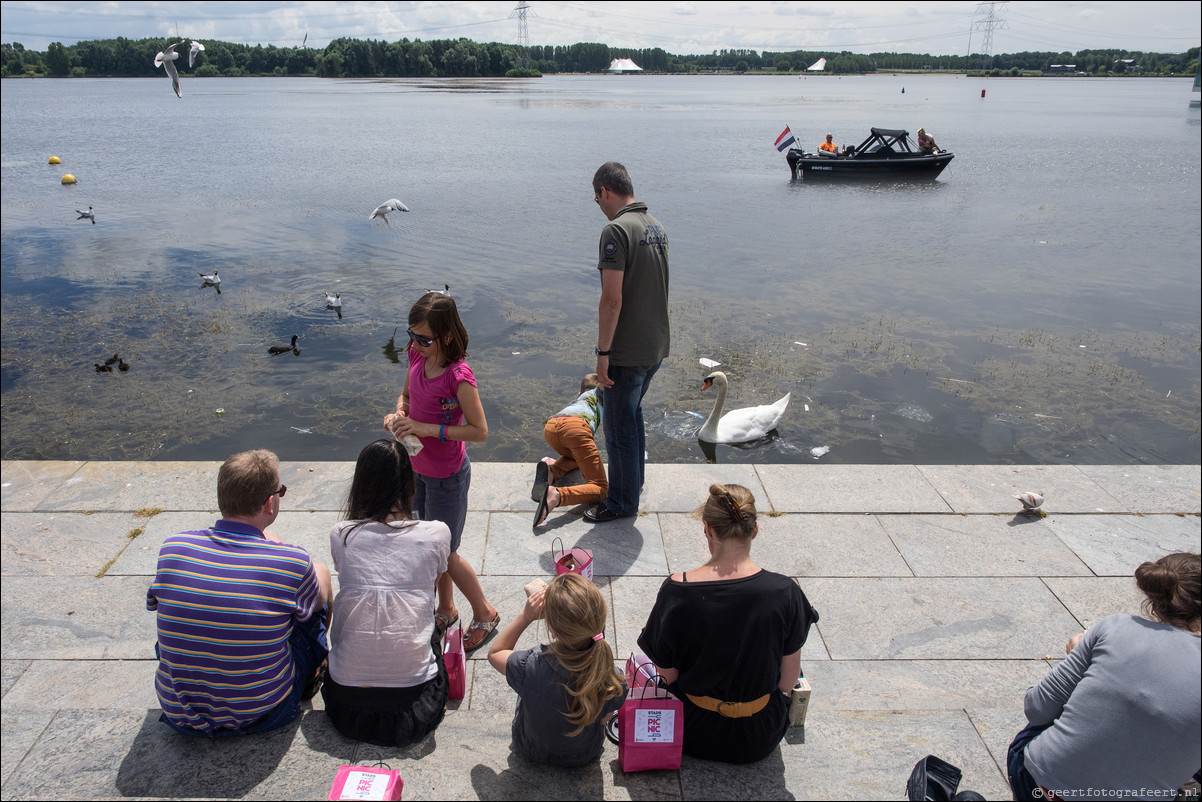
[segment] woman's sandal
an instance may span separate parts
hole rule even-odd
[[[459,614],[457,612],[449,616],[441,613],[435,613],[434,617],[436,628],[439,633],[444,632],[459,621]]]
[[[492,621],[484,622],[473,620],[464,638],[463,645],[465,653],[474,651],[482,646],[495,635],[502,616],[498,611]]]

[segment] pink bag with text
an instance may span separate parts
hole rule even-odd
[[[683,704],[666,689],[659,687],[659,677],[649,659],[640,655],[627,660],[627,678],[629,690],[626,702],[618,712],[618,741],[620,766],[624,772],[663,769],[679,769],[681,765],[683,738]]]

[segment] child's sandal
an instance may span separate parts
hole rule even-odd
[[[496,632],[501,619],[499,610],[492,621],[484,622],[473,620],[464,638],[463,647],[465,652],[471,652],[483,646]]]

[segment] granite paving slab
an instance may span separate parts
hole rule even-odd
[[[1133,577],[1043,577],[1044,583],[1080,624],[1082,628],[1087,628],[1101,618],[1114,614],[1141,615],[1141,607],[1144,597],[1137,587]]]
[[[533,463],[493,463],[473,461],[468,506],[470,510],[501,511],[529,511],[532,516],[536,504],[529,499],[534,469]]]
[[[904,799],[906,782],[916,761],[932,753],[961,768],[964,776],[960,789],[976,790],[987,799],[1009,799],[1009,788],[965,712],[954,710],[862,711],[830,711],[809,714],[803,731],[792,730],[776,752],[758,763],[738,766],[685,759],[680,772],[683,799],[790,799],[805,800]]]
[[[3,732],[3,737],[0,741],[0,785],[3,785],[3,798],[8,799],[13,798],[8,789],[7,784],[11,774],[23,760],[54,717],[56,711],[40,706],[33,708],[19,708],[6,702],[0,714],[0,728]]]
[[[820,576],[913,576],[911,570],[875,516],[806,514],[761,514],[758,519],[760,529],[752,547],[752,555],[759,565],[775,572],[795,577]],[[701,522],[688,514],[660,514],[661,529],[672,573],[693,569],[707,562],[710,557]]]
[[[103,579],[75,577],[7,577],[0,587],[3,615],[0,619],[0,655],[5,659],[97,660],[151,658],[156,637],[156,617],[145,608],[146,592],[150,584],[150,577],[110,577]]]
[[[158,704],[154,686],[154,677],[157,666],[152,643],[149,658],[140,660],[34,660],[4,699],[5,706],[29,709],[78,709],[117,708],[131,710],[145,710]]]
[[[1202,519],[1196,516],[1169,515],[1054,515],[1044,520],[1045,525],[1079,557],[1097,576],[1133,576],[1135,569],[1144,561],[1155,560],[1168,554],[1181,551],[1202,552]]]
[[[344,508],[354,473],[354,462],[298,462],[289,461],[280,463],[280,480],[289,488],[283,503],[284,509],[337,512]]]
[[[1132,512],[1202,513],[1202,465],[1081,465],[1080,470],[1096,482]]]
[[[1089,568],[1037,518],[1030,516],[976,515],[968,516],[882,515],[876,518],[915,576],[996,576],[1091,575]]]
[[[219,462],[112,462],[88,461],[34,507],[37,511],[69,510],[86,511],[132,511],[149,507],[170,508],[174,510],[208,510],[216,507],[216,482]]]
[[[141,576],[153,576],[156,570],[158,554],[166,538],[181,532],[206,529],[214,524],[220,514],[216,512],[196,511],[192,512],[165,512],[148,519],[137,519],[144,532],[131,542],[106,572],[106,576],[136,575]],[[342,517],[336,512],[296,512],[284,510],[269,528],[286,542],[304,547],[313,559],[324,563],[334,572],[329,545],[329,531]]]
[[[493,512],[489,520],[489,534],[483,569],[488,574],[544,575],[555,576],[553,550],[580,548],[594,552],[594,575],[666,575],[667,569],[658,516],[642,515],[602,524],[593,525],[576,516],[568,515],[564,526],[556,526],[556,515],[536,532],[531,531],[533,513]]]
[[[813,715],[830,710],[862,710],[959,709],[1009,704],[1021,707],[1023,693],[1046,674],[1049,665],[1041,659],[1035,660],[833,660],[808,662],[803,669],[813,691],[810,710]]]
[[[6,660],[0,660],[0,697],[6,697],[9,690],[28,668],[32,664],[32,660]]]
[[[4,460],[0,477],[0,511],[31,511],[43,500],[85,464],[81,461]]]
[[[624,775],[618,766],[616,748],[607,742],[598,762],[576,769],[565,769],[534,764],[511,750],[512,707],[500,712],[488,714],[458,712],[447,716],[437,730],[420,743],[406,749],[389,749],[358,745],[354,760],[367,763],[379,758],[400,772],[405,784],[403,799],[419,800],[464,799],[498,800],[534,800],[625,799],[680,800],[680,787],[677,772],[646,772]]]
[[[1007,777],[1006,755],[1009,745],[1014,738],[1027,724],[1023,706],[1024,691],[1016,700],[998,699],[998,706],[972,707],[965,711],[985,744],[1002,776]],[[1008,791],[1005,796],[988,798],[1008,799],[1012,798]]]
[[[306,749],[299,735],[301,718],[272,733],[228,739],[204,739],[173,732],[158,720],[160,711],[156,708],[143,710],[91,710],[59,711],[4,786],[7,799],[77,799],[119,797],[201,798],[317,798],[318,755]],[[278,771],[280,780],[268,794],[255,794],[262,784],[270,781]],[[337,768],[337,758],[325,757],[326,764]],[[281,770],[289,755],[293,765]],[[78,750],[81,743],[89,745],[86,751]],[[328,793],[328,780],[322,794]]]
[[[709,486],[715,483],[743,485],[749,489],[759,502],[764,494],[755,466],[746,464],[697,465],[647,464],[644,487],[640,499],[640,510],[658,512],[691,512],[707,500]]]
[[[82,513],[0,512],[0,562],[4,576],[94,576],[121,554],[131,542],[129,533],[142,525],[141,520],[126,512],[86,514]]]
[[[763,510],[772,509],[781,512],[870,513],[941,513],[950,511],[948,504],[916,466],[906,465],[849,465],[815,464],[811,465],[760,465],[756,467],[771,505],[759,505]]]
[[[1038,578],[954,578],[806,579],[803,588],[821,616],[819,624],[824,642],[833,659],[883,660],[1036,659],[1049,654],[1080,628],[1077,622]]]
[[[962,513],[1012,513],[1022,510],[1020,502],[1012,496],[1028,491],[1042,492],[1045,496],[1044,509],[1051,513],[1086,512],[1126,512],[1126,507],[1078,467],[1070,465],[925,465],[917,468],[942,495],[954,511]]]

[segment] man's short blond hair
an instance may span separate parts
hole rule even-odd
[[[230,456],[219,469],[217,494],[219,510],[224,518],[247,518],[256,515],[269,497],[279,489],[279,459],[273,452],[261,449],[241,452]]]

